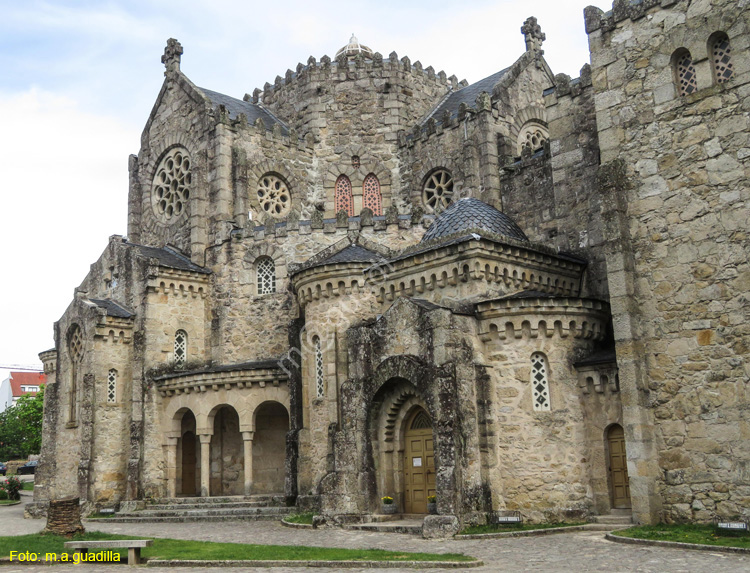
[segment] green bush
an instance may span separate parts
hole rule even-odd
[[[18,477],[14,476],[9,476],[4,483],[0,484],[0,490],[6,494],[6,499],[13,500],[20,500],[20,494],[19,492],[23,487],[22,483]]]

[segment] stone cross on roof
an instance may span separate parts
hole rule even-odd
[[[180,70],[181,55],[183,54],[183,49],[179,41],[171,37],[167,42],[164,52],[161,58],[161,62],[165,64],[166,70],[165,74],[171,72],[175,72]]]
[[[546,39],[546,35],[541,30],[536,17],[532,16],[526,20],[521,28],[521,32],[525,35],[526,51],[536,51],[541,49],[542,43]]]

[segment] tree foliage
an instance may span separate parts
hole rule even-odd
[[[10,407],[0,414],[0,460],[17,459],[24,459],[33,454],[39,454],[41,449],[43,411],[44,391],[44,385],[36,395],[22,395],[15,406]]]

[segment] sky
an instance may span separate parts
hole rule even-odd
[[[313,57],[334,56],[354,32],[362,43],[386,56],[393,52],[473,83],[512,64],[526,50],[520,28],[526,17],[536,16],[546,36],[545,57],[553,71],[577,77],[582,66],[589,61],[582,9],[589,4],[611,10],[611,0],[440,0],[420,1],[390,0],[257,2],[253,0],[127,0],[0,0],[0,270],[0,380],[6,379],[9,365],[41,366],[37,354],[54,346],[53,323],[62,316],[78,286],[114,234],[127,235],[128,155],[138,153],[141,133],[162,84],[164,68],[160,61],[168,37],[178,38],[184,48],[181,69],[195,84],[239,98]]]

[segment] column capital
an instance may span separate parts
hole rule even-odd
[[[212,436],[212,434],[199,434],[200,442],[202,444],[210,444]]]
[[[244,431],[243,430],[242,435],[244,441],[252,441],[254,436],[254,431]]]

